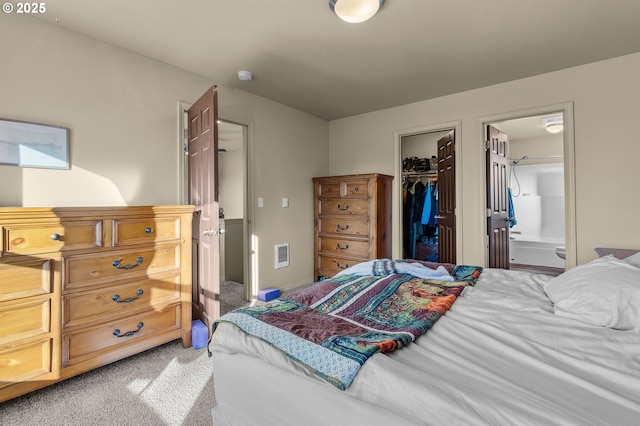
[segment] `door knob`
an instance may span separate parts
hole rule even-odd
[[[203,233],[204,236],[209,237],[221,235],[225,233],[225,229],[223,228],[213,229],[209,228],[204,230]]]

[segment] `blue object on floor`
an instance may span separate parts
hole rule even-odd
[[[202,321],[198,319],[192,321],[191,331],[192,335],[192,347],[195,349],[200,349],[206,347],[208,339],[208,331],[206,327]]]
[[[275,288],[267,288],[265,289],[259,290],[258,295],[258,299],[262,301],[269,301],[275,299],[279,297],[280,293],[279,289]]]

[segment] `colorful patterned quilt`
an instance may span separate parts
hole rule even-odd
[[[234,324],[246,333],[266,342],[329,383],[342,390],[348,387],[365,361],[377,352],[389,352],[407,345],[429,330],[434,324],[451,306],[467,285],[473,285],[482,271],[482,267],[418,262],[423,265],[434,269],[438,266],[444,266],[454,280],[423,279],[409,274],[396,273],[398,268],[377,268],[381,270],[387,269],[388,273],[369,275],[343,273],[302,290],[264,305],[237,309],[221,317],[214,325],[214,330],[219,322],[228,322]]]

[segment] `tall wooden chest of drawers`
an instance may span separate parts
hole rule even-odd
[[[135,207],[55,208],[0,208],[0,402],[176,339],[181,338],[184,347],[191,346],[191,240],[192,206],[141,206]]]
[[[360,174],[340,176],[319,177],[313,178],[315,197],[315,259],[314,280],[330,277],[354,264],[373,259],[391,257],[391,184],[393,176],[378,174]]]

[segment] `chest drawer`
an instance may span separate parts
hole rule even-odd
[[[50,330],[50,316],[51,302],[49,297],[39,297],[39,298],[18,303],[12,302],[8,302],[0,303],[0,344],[4,344],[8,342],[48,333]]]
[[[181,305],[175,304],[162,309],[149,311],[139,315],[130,316],[126,318],[90,327],[84,327],[72,332],[63,333],[63,365],[67,366],[86,359],[97,356],[124,346],[135,344],[145,339],[175,331],[175,338],[179,337]]]
[[[365,218],[359,218],[344,216],[346,217],[325,217],[327,218],[320,217],[318,226],[320,233],[326,233],[347,235],[354,236],[368,236],[369,232],[369,221]]]
[[[120,246],[176,240],[180,239],[180,217],[157,217],[151,218],[117,219],[113,220],[113,246]]]
[[[341,255],[355,257],[368,258],[369,254],[369,241],[343,239],[337,238],[319,237],[320,245],[320,251],[324,254],[331,256],[332,255],[340,256]]]
[[[6,263],[0,264],[0,301],[16,299],[26,297],[51,293],[53,289],[54,280],[59,272],[59,255],[56,254],[50,257],[21,257]]]
[[[324,181],[317,183],[317,196],[323,198],[339,198],[341,195],[341,189],[339,181]]]
[[[349,180],[344,183],[344,196],[352,198],[365,198],[369,197],[369,180]]]
[[[322,275],[327,276],[332,276],[340,272],[349,267],[361,262],[361,260],[353,260],[342,258],[335,256],[327,256],[321,255],[318,260],[319,264],[319,269]]]
[[[95,320],[104,320],[110,317],[128,315],[134,311],[146,309],[154,306],[180,301],[180,275],[176,272],[168,274],[161,274],[138,281],[132,282],[117,286],[112,286],[107,289],[100,289],[93,291],[88,291],[64,297],[63,310],[63,327],[69,327]]]
[[[180,245],[176,243],[156,246],[145,248],[113,251],[86,255],[70,256],[63,259],[65,273],[64,274],[63,289],[66,290],[123,279],[128,279],[155,273],[170,271],[178,271],[180,267]]]
[[[320,215],[347,215],[368,216],[369,212],[369,203],[367,199],[330,199],[326,200],[319,200]]]
[[[22,224],[11,224],[2,226],[2,254],[30,254],[98,248],[103,246],[102,223],[100,219],[93,221],[73,221],[57,223],[35,224],[28,223]]]
[[[24,382],[51,372],[51,354],[52,350],[51,341],[49,338],[29,343],[23,345],[13,346],[5,350],[0,349],[0,388],[13,384]]]

